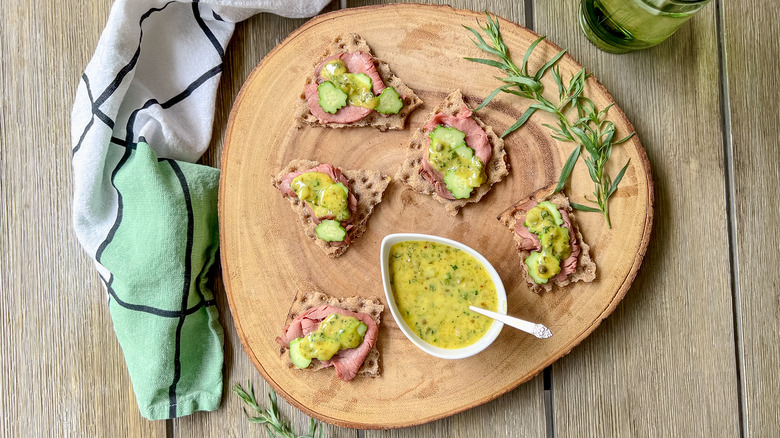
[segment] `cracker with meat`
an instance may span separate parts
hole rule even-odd
[[[509,169],[503,140],[495,133],[492,127],[487,125],[480,120],[465,101],[460,90],[456,90],[446,97],[432,112],[423,127],[416,131],[408,147],[405,159],[394,177],[405,183],[420,194],[429,195],[444,205],[447,212],[454,216],[467,204],[479,202],[490,190],[492,186],[508,175]],[[447,187],[441,174],[433,169],[428,161],[428,149],[431,143],[430,134],[438,126],[453,127],[465,133],[465,143],[482,162],[486,180],[480,186],[475,188],[467,198],[456,199]]]
[[[306,370],[316,371],[333,366],[340,380],[348,381],[358,375],[374,378],[380,376],[379,358],[380,354],[376,344],[381,316],[384,307],[379,299],[358,297],[337,298],[318,291],[310,292],[298,291],[290,309],[281,335],[275,339],[280,346],[280,355],[290,368],[294,368],[289,351],[289,344],[292,340],[304,336],[319,327],[319,323],[334,312],[357,318],[368,326],[362,342],[357,348],[342,350],[328,361],[313,360]]]
[[[552,189],[545,188],[519,201],[499,215],[497,219],[512,231],[513,237],[522,261],[522,273],[530,289],[536,293],[553,290],[556,286],[560,288],[579,281],[592,282],[596,277],[596,265],[590,255],[590,246],[584,241],[573,211],[566,196],[561,192],[552,193]],[[554,205],[560,213],[565,227],[568,231],[571,250],[571,255],[560,262],[561,271],[545,283],[539,284],[532,279],[529,273],[529,267],[525,262],[533,251],[539,251],[541,244],[538,237],[525,226],[526,216],[529,211],[543,201],[548,201]]]
[[[375,57],[366,41],[359,34],[347,33],[337,37],[329,43],[320,59],[312,65],[311,72],[305,81],[305,85],[296,105],[295,115],[299,125],[323,126],[333,128],[340,128],[372,126],[382,131],[391,130],[403,130],[409,114],[423,103],[413,90],[394,74],[387,63]],[[324,111],[319,103],[318,86],[326,81],[320,73],[324,64],[335,59],[341,59],[350,73],[363,73],[372,78],[373,92],[378,97],[385,88],[392,87],[400,97],[403,105],[396,114],[382,114],[373,110],[349,104],[339,109],[333,114]]]
[[[369,170],[343,170],[330,164],[306,160],[297,159],[292,161],[274,177],[272,183],[289,201],[293,209],[298,215],[303,226],[305,235],[312,239],[328,256],[334,258],[343,254],[353,242],[361,236],[366,230],[368,221],[376,205],[381,202],[383,194],[390,182],[390,178],[377,171]],[[323,172],[333,177],[334,181],[343,183],[349,191],[350,218],[341,222],[341,226],[346,230],[346,236],[343,241],[326,241],[318,237],[316,230],[321,221],[314,213],[308,203],[300,200],[290,186],[295,176],[312,171]]]

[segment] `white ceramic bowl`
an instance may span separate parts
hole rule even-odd
[[[472,356],[486,349],[497,338],[503,327],[503,323],[494,320],[487,332],[476,342],[468,346],[457,349],[447,349],[434,346],[424,341],[411,330],[399,313],[390,284],[389,259],[389,253],[392,246],[396,243],[404,241],[428,241],[447,245],[461,250],[475,257],[487,270],[495,285],[498,297],[497,313],[506,314],[507,308],[506,293],[501,279],[495,269],[486,258],[476,251],[469,247],[456,241],[432,235],[408,233],[389,234],[382,240],[380,252],[381,274],[386,297],[391,313],[400,329],[411,342],[427,353],[440,358],[449,359],[459,359]]]

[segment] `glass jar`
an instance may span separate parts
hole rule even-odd
[[[698,11],[710,1],[708,0],[582,0],[579,19],[580,26],[590,41],[601,50],[613,53],[623,53],[655,46],[669,37]]]

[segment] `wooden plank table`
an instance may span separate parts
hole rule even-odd
[[[591,47],[576,25],[578,0],[529,1],[490,6],[490,11],[535,30],[566,49],[604,84],[635,126],[650,159],[656,181],[654,236],[638,277],[618,309],[578,347],[539,376],[491,402],[451,417],[421,426],[389,431],[363,431],[325,426],[327,437],[527,436],[780,436],[780,381],[778,377],[780,320],[780,221],[774,196],[780,183],[780,111],[773,103],[780,90],[780,27],[776,5],[770,0],[751,0],[739,3],[714,0],[668,41],[652,49],[625,55],[609,55]],[[113,333],[105,295],[91,262],[78,245],[71,224],[70,110],[80,75],[93,52],[109,12],[111,0],[93,0],[64,8],[51,1],[7,0],[0,11],[0,284],[3,296],[0,312],[0,432],[5,436],[263,436],[263,431],[243,418],[241,402],[228,391],[232,383],[252,381],[260,397],[268,388],[240,347],[219,279],[214,280],[225,330],[225,393],[220,410],[168,421],[149,422],[139,415],[119,345]],[[219,167],[227,115],[243,81],[267,52],[305,21],[260,14],[238,25],[228,50],[217,102],[213,141],[202,163]],[[281,412],[301,432],[307,428],[308,418],[282,401]],[[484,9],[484,2],[462,0],[447,3],[459,8]],[[371,1],[332,3],[328,10],[379,3]]]

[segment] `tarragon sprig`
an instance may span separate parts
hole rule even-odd
[[[282,419],[279,414],[276,392],[272,388],[268,395],[270,403],[270,408],[264,410],[258,404],[251,383],[248,383],[248,392],[243,389],[240,384],[236,383],[231,390],[242,399],[248,406],[256,411],[260,415],[252,417],[244,409],[244,413],[250,422],[264,425],[269,438],[315,438],[318,426],[321,426],[315,419],[311,419],[308,434],[299,436],[295,434],[289,422]],[[318,437],[322,438],[323,434],[322,428],[320,427]]]
[[[548,112],[558,119],[558,126],[544,125],[552,131],[551,136],[559,141],[574,142],[579,144],[572,152],[564,165],[555,191],[562,191],[584,147],[588,154],[584,159],[594,186],[594,199],[584,198],[595,206],[571,203],[573,208],[584,211],[600,212],[604,215],[607,225],[611,228],[608,206],[608,200],[616,191],[629,163],[625,165],[613,180],[604,169],[614,146],[626,141],[633,136],[633,132],[623,139],[614,140],[615,126],[605,118],[612,104],[599,112],[592,100],[583,95],[585,82],[590,76],[583,68],[565,84],[556,63],[565,55],[565,49],[559,52],[532,74],[528,70],[528,61],[534,49],[545,37],[541,36],[530,44],[519,67],[512,61],[509,51],[502,38],[498,21],[486,12],[487,22],[484,27],[477,21],[479,28],[489,37],[491,44],[487,43],[480,33],[471,27],[463,26],[476,37],[472,41],[480,49],[499,59],[465,58],[470,61],[498,68],[504,72],[505,77],[495,77],[506,84],[493,90],[476,110],[482,109],[500,93],[507,93],[534,101],[516,122],[500,136],[505,137],[523,126],[537,110]],[[558,104],[553,103],[543,96],[544,87],[540,79],[549,71],[558,87]]]

